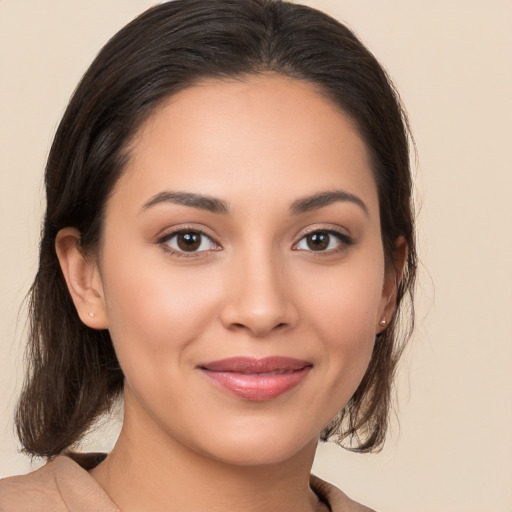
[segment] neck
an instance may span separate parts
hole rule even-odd
[[[124,512],[140,512],[150,510],[154,512],[169,512],[186,510],[190,512],[211,512],[230,510],[249,512],[261,512],[271,510],[283,512],[310,512],[323,510],[316,496],[309,487],[309,476],[316,448],[316,440],[312,441],[287,460],[266,464],[230,464],[190,449],[149,423],[126,414],[123,428],[115,447],[103,463],[91,471],[91,475],[96,479],[117,506]]]

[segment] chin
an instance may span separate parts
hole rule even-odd
[[[276,447],[263,447],[259,446],[249,447],[243,447],[238,450],[229,450],[225,452],[213,454],[217,460],[229,465],[244,467],[250,467],[274,465],[279,465],[293,459],[307,447],[312,443],[308,443],[306,446],[293,450],[282,446]],[[313,445],[313,453],[316,446],[316,439]]]
[[[280,464],[300,456],[310,454],[313,458],[318,440],[318,434],[294,433],[292,429],[281,433],[267,429],[256,432],[249,428],[229,436],[221,435],[211,435],[208,440],[208,446],[202,445],[201,450],[202,454],[227,464],[238,466],[259,466]]]

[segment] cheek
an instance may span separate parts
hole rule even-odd
[[[373,264],[341,268],[324,276],[318,275],[312,280],[316,285],[304,299],[303,316],[321,343],[320,347],[321,359],[329,390],[326,396],[336,397],[330,405],[335,407],[330,411],[333,415],[346,403],[357,388],[367,369],[372,353],[375,341],[377,320],[382,304],[383,263],[378,260]]]
[[[125,257],[118,259],[106,259],[104,266],[104,275],[108,277],[104,287],[109,329],[120,363],[128,379],[131,367],[137,367],[137,373],[144,373],[143,368],[147,366],[147,373],[155,373],[155,366],[160,367],[165,375],[174,364],[179,364],[184,350],[199,337],[205,326],[214,314],[218,287],[213,284],[211,278],[207,280],[202,269],[177,272],[161,261],[145,261],[138,266],[136,257]]]
[[[303,311],[310,319],[331,343],[354,344],[358,345],[357,341],[375,337],[376,321],[382,306],[382,287],[384,275],[384,265],[380,258],[376,258],[372,263],[342,266],[338,269],[327,272],[322,270],[310,276],[309,282],[315,284],[303,292],[304,300]]]

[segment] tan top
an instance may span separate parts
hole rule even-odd
[[[0,512],[120,512],[96,481],[87,471],[102,459],[93,454],[84,457],[74,456],[80,464],[68,456],[61,455],[41,468],[29,474],[11,477],[0,480]],[[314,476],[311,476],[311,487],[323,502],[327,504],[333,512],[375,512],[370,509],[354,502],[341,491],[332,485]]]

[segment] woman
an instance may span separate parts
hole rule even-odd
[[[124,511],[264,510],[323,511],[368,510],[310,473],[318,439],[335,441],[361,453],[378,449],[384,442],[393,372],[402,346],[398,323],[403,298],[412,291],[416,266],[406,121],[393,88],[379,64],[347,28],[322,13],[303,6],[269,0],[177,0],[150,9],[119,32],[100,52],[78,87],[58,128],[46,169],[47,206],[38,272],[31,294],[30,372],[17,412],[18,434],[26,452],[52,461],[31,475],[9,478],[0,483],[1,511],[81,510]],[[69,451],[99,416],[124,396],[124,422],[118,441],[109,455],[79,454]]]

